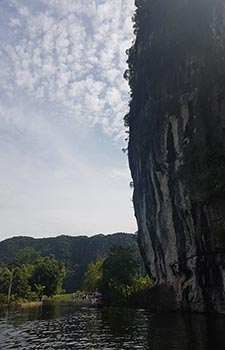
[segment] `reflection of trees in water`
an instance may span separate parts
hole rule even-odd
[[[146,320],[148,320],[149,316],[148,312],[143,310],[139,310],[123,308],[109,308],[102,311],[102,318],[104,326],[108,329],[108,332],[117,343],[122,347],[123,344],[129,343],[132,349],[138,344],[142,346],[142,349],[147,349],[147,345],[148,333],[147,324]]]
[[[86,336],[88,340],[92,345],[93,346],[99,346],[103,340],[104,336],[104,326],[102,323],[102,321],[99,310],[95,308],[86,308],[84,316],[84,331]]]
[[[60,302],[54,302],[48,301],[43,303],[42,314],[42,319],[53,319],[60,318],[61,316],[61,306]]]
[[[211,316],[194,314],[178,314],[174,313],[168,314],[163,313],[152,315],[146,310],[139,310],[123,308],[109,308],[101,309],[81,307],[72,302],[68,303],[51,302],[43,305],[42,310],[41,307],[9,310],[6,309],[0,313],[0,323],[2,344],[6,343],[11,344],[11,348],[16,349],[26,348],[27,350],[36,348],[44,344],[50,344],[51,348],[89,350],[110,349],[119,350],[132,349],[153,350],[209,350],[213,349],[220,350],[225,350],[225,339],[224,335],[225,323],[225,316]]]
[[[224,335],[225,319],[217,316],[211,316],[191,314],[175,314],[161,314],[155,315],[149,320],[148,331],[148,345],[150,349],[159,350],[165,349],[184,350],[210,350],[214,348],[218,350],[225,350],[225,340]]]
[[[133,329],[136,322],[136,314],[135,310],[122,308],[110,308],[103,310],[102,315],[103,324],[109,326],[110,330],[111,333],[115,336],[120,336],[124,334],[124,332],[127,334],[131,334]]]
[[[0,309],[0,319],[4,319],[9,322],[11,322],[16,325],[18,325],[23,322],[26,321],[33,321],[41,319],[42,310],[42,306],[41,304],[37,305],[32,305],[26,304],[22,306],[12,305],[8,307],[4,307]]]
[[[142,346],[142,349],[161,350],[169,349],[178,350],[210,350],[214,348],[218,350],[225,350],[225,344],[224,334],[225,324],[225,318],[217,316],[196,315],[190,314],[178,314],[174,313],[168,314],[158,314],[152,315],[146,310],[139,310],[123,308],[106,308],[101,310],[95,309],[90,309],[82,310],[78,318],[83,331],[89,342],[98,349],[100,344],[113,344],[115,349],[125,349],[130,343],[130,349],[136,349],[136,346]]]

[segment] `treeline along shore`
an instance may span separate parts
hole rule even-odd
[[[105,304],[126,304],[131,297],[152,284],[150,278],[145,275],[145,270],[139,252],[135,234],[116,233],[111,235],[97,235],[89,238],[85,236],[74,237],[66,236],[61,236],[54,238],[40,239],[36,239],[29,237],[16,237],[0,242],[0,300],[1,304],[12,303],[19,303],[41,301],[45,298],[51,298],[56,295],[63,295],[75,292],[78,297],[83,293],[87,295],[96,292],[102,293]]]

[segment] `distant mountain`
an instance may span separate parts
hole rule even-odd
[[[84,236],[73,237],[69,236],[61,236],[54,238],[35,239],[30,237],[22,237],[24,236],[10,238],[0,242],[0,265],[5,265],[14,259],[19,250],[28,247],[32,247],[42,256],[46,256],[51,254],[55,255],[56,259],[65,263],[67,272],[67,276],[64,284],[64,288],[68,293],[78,289],[81,289],[83,277],[89,263],[96,260],[99,257],[105,256],[110,247],[114,245],[132,246],[138,258],[141,260],[135,234],[119,233],[114,234],[106,235],[101,234],[90,237]]]

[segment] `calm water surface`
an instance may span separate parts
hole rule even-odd
[[[177,350],[225,350],[225,316],[188,315],[172,314],[151,314],[146,310],[121,309],[117,308],[102,309],[90,308],[78,306],[71,302],[57,303],[47,303],[40,307],[30,308],[7,311],[1,311],[0,316],[0,349],[26,350],[37,349],[58,349],[62,350],[66,349],[91,350],[99,349],[110,350],[128,350],[135,349],[168,350],[172,349]]]

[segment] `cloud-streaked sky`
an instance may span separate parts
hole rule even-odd
[[[125,133],[123,125],[123,116],[128,112],[129,88],[123,78],[123,72],[126,68],[126,59],[125,50],[130,46],[133,39],[131,18],[134,11],[133,0],[0,0],[0,148],[0,240],[17,235],[30,235],[36,237],[55,236],[62,233],[71,235],[105,233],[121,231],[134,232],[136,229],[129,185],[130,179],[126,156],[120,151],[124,143]]]

